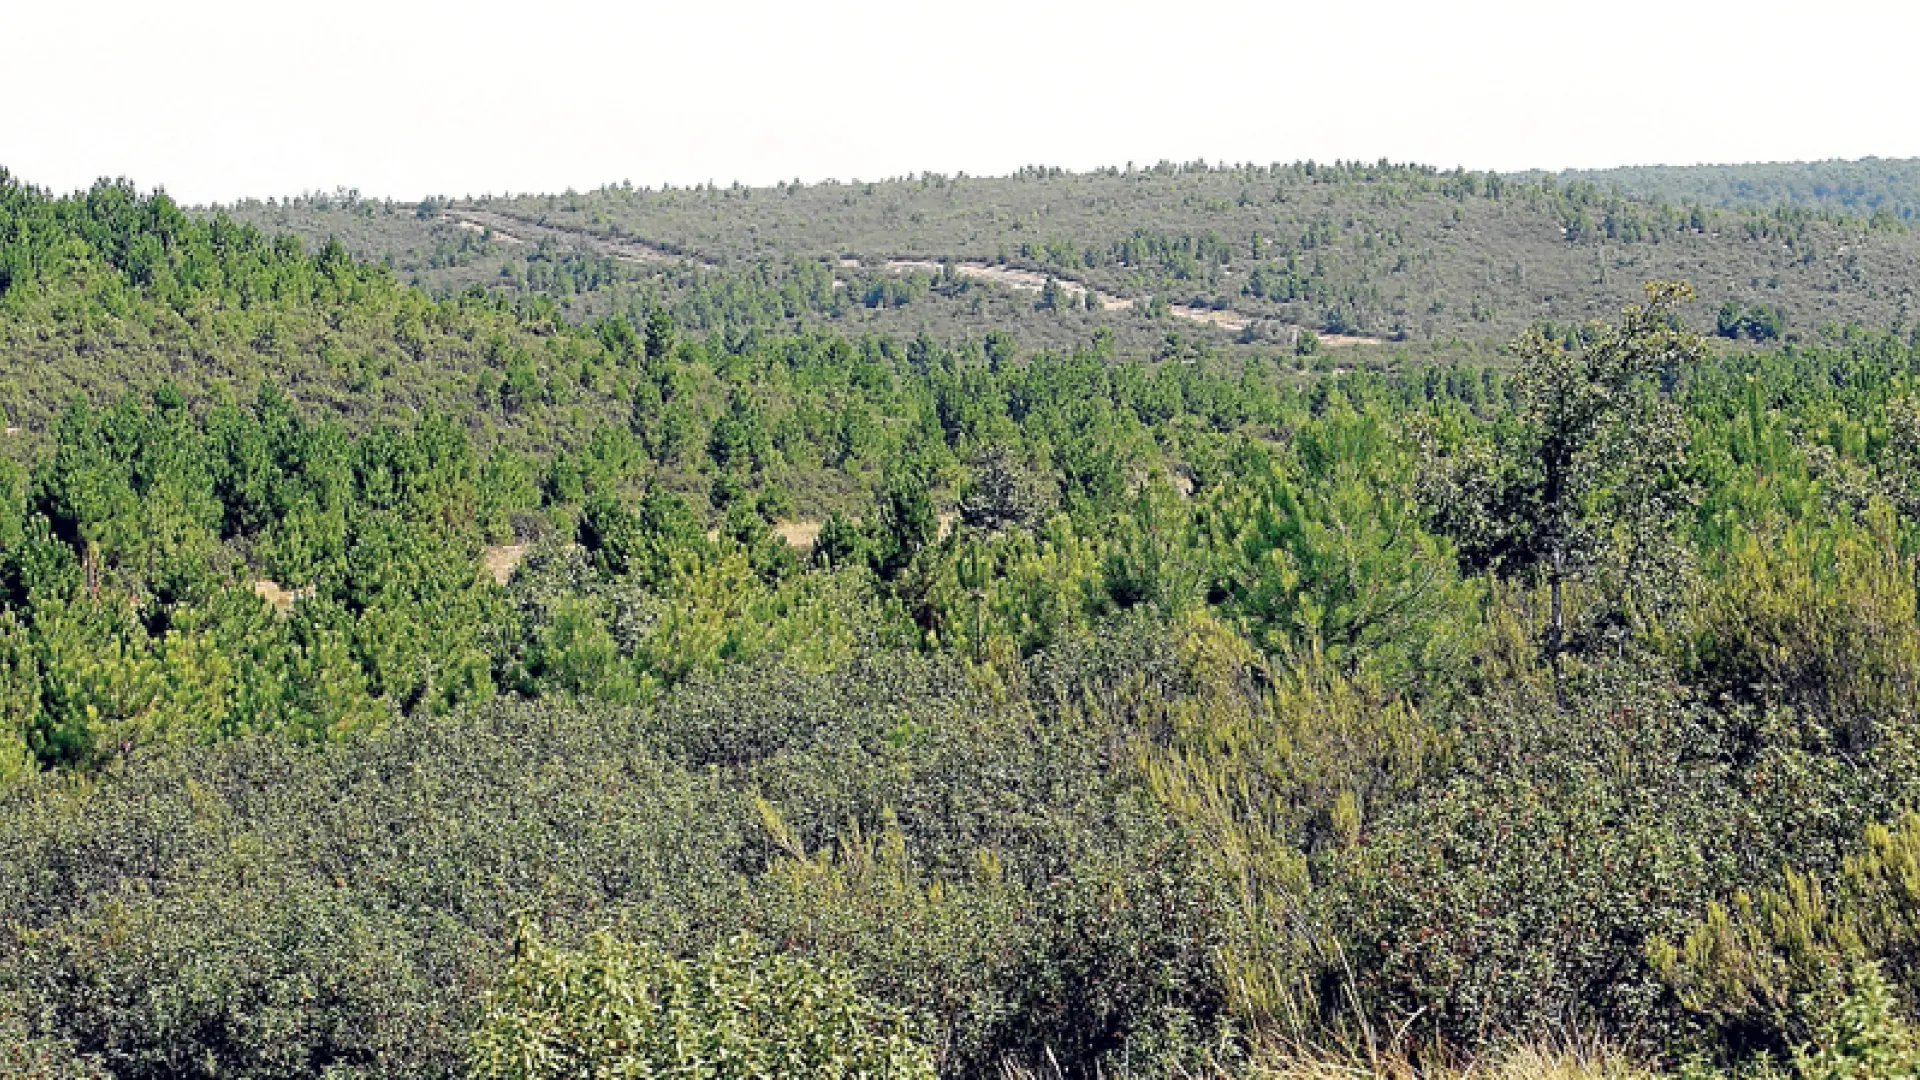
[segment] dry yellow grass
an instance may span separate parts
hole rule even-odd
[[[1597,1041],[1569,1039],[1557,1044],[1525,1044],[1452,1064],[1436,1065],[1418,1063],[1401,1053],[1342,1052],[1318,1050],[1274,1051],[1259,1055],[1254,1063],[1229,1069],[1172,1073],[1166,1080],[1662,1080],[1663,1075],[1634,1062],[1615,1049]],[[1002,1069],[1004,1080],[1060,1080],[1058,1069],[1044,1062],[1040,1068],[1009,1064]]]
[[[1239,1072],[1238,1080],[1449,1080],[1657,1080],[1658,1074],[1601,1045],[1563,1047],[1526,1045],[1457,1066],[1423,1067],[1404,1058],[1344,1059],[1332,1056],[1299,1055],[1278,1058]]]
[[[500,546],[488,547],[483,554],[483,565],[496,584],[503,586],[507,584],[516,568],[524,558],[528,548],[524,543]]]
[[[773,532],[795,549],[809,550],[814,546],[821,528],[821,522],[816,520],[780,521],[773,526]]]

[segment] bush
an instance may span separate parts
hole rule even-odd
[[[1262,1030],[1299,1020],[1305,975],[1321,960],[1323,941],[1302,937],[1298,921],[1313,892],[1308,853],[1357,844],[1370,825],[1404,797],[1445,754],[1445,739],[1403,700],[1388,696],[1373,681],[1346,678],[1318,651],[1308,652],[1286,671],[1272,669],[1242,641],[1203,616],[1190,619],[1179,647],[1200,688],[1189,700],[1167,702],[1165,716],[1147,727],[1165,735],[1140,751],[1146,784],[1172,817],[1190,831],[1199,861],[1226,888],[1227,943],[1218,950],[1218,965],[1237,1019]]]
[[[78,1054],[69,1041],[38,1034],[22,1002],[16,995],[0,993],[0,1075],[18,1080],[109,1080],[109,1075],[95,1058]]]
[[[1594,673],[1570,685],[1571,707],[1563,712],[1537,691],[1487,703],[1459,720],[1449,767],[1436,770],[1418,792],[1370,819],[1354,846],[1332,850],[1315,867],[1324,926],[1341,941],[1342,964],[1328,974],[1339,1009],[1348,979],[1371,1017],[1399,1017],[1453,1045],[1478,1045],[1491,1036],[1540,1037],[1568,1024],[1662,1042],[1679,1024],[1665,1006],[1665,988],[1642,953],[1648,938],[1676,933],[1732,874],[1743,819],[1716,754],[1718,742],[1700,714],[1682,705],[1674,687],[1618,670]]]
[[[645,925],[654,933],[697,942],[741,921],[733,863],[745,807],[706,781],[654,760],[623,713],[495,704],[476,716],[416,719],[380,735],[319,750],[261,737],[138,757],[109,783],[77,788],[43,772],[0,797],[0,991],[16,990],[57,1036],[100,1058],[119,1080],[281,1080],[305,1077],[430,1080],[458,1074],[481,992],[505,969],[513,912],[540,909],[550,926]]]
[[[1898,525],[1889,507],[1876,503],[1858,526],[1844,520],[1817,531],[1798,528],[1776,537],[1752,535],[1740,538],[1721,577],[1709,587],[1698,612],[1701,626],[1695,640],[1696,677],[1709,686],[1737,696],[1784,704],[1830,724],[1847,749],[1861,751],[1876,743],[1876,731],[1897,717],[1911,716],[1915,687],[1920,685],[1920,595],[1915,586],[1915,559],[1903,551]]]
[[[1909,994],[1920,981],[1920,815],[1909,815],[1893,828],[1869,826],[1863,846],[1828,880],[1789,869],[1781,886],[1736,894],[1730,904],[1715,904],[1680,940],[1655,941],[1648,952],[1687,1006],[1718,1027],[1733,1050],[1779,1053],[1813,1036],[1829,1021],[1820,1011],[1832,1002],[1831,973],[1873,967],[1869,978],[1851,988],[1872,997],[1884,973]]]
[[[575,1080],[582,1077],[695,1076],[719,1080],[757,1080],[768,1077],[933,1080],[932,1052],[915,1038],[908,1014],[876,1003],[856,991],[851,974],[773,952],[749,935],[736,937],[693,959],[678,959],[653,946],[627,944],[597,932],[578,951],[551,947],[523,929],[510,970],[487,999],[474,1038],[468,1080]]]
[[[1859,965],[1836,974],[1827,991],[1826,1014],[1816,1031],[1813,1043],[1795,1055],[1795,1070],[1806,1080],[1912,1080],[1920,1075],[1920,1043],[1908,1021],[1900,1015],[1892,991],[1873,965]]]

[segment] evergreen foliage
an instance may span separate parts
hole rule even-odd
[[[1282,1050],[1369,1046],[1426,1070],[1493,1048],[1586,1032],[1651,1065],[1845,1076],[1910,1075],[1919,980],[1920,352],[1904,330],[1700,337],[1685,287],[1661,284],[1611,320],[1536,325],[1502,354],[1351,363],[1335,342],[1227,354],[1161,329],[1153,360],[1124,352],[1068,284],[1212,282],[1251,259],[1267,299],[1293,288],[1281,266],[1366,244],[1337,217],[1290,237],[1142,218],[1111,246],[1037,239],[1010,263],[1050,272],[1058,337],[801,328],[757,305],[879,285],[875,311],[965,298],[952,265],[918,283],[826,264],[581,318],[541,291],[424,296],[335,243],[314,250],[111,183],[65,200],[0,182],[0,327],[22,427],[0,453],[0,1070],[64,1077],[281,1078],[639,1075],[1252,1076]],[[1130,186],[1259,205],[1438,199],[1472,214],[1651,211],[1592,192],[1403,168],[1025,173],[1004,186],[1099,200]],[[744,194],[619,192],[553,214],[656,213],[704,244],[744,243],[712,205]],[[960,199],[958,180],[796,192],[791,207]],[[430,202],[405,213],[426,226],[470,209]],[[1686,245],[1679,215],[1636,227]],[[1798,237],[1867,226],[1810,216]]]

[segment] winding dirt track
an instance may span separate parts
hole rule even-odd
[[[1022,291],[1039,293],[1044,289],[1048,276],[1039,272],[994,265],[979,261],[949,263],[957,276],[1000,285]],[[1175,317],[1216,326],[1231,331],[1243,331],[1254,321],[1252,317],[1230,310],[1217,310],[1181,303],[1168,303],[1169,313]],[[1108,294],[1071,280],[1055,278],[1058,287],[1069,297],[1079,300],[1092,291],[1104,311],[1125,310],[1135,306],[1136,300]],[[896,258],[887,260],[886,267],[895,273],[924,272],[938,274],[944,269],[941,263],[925,259]],[[1320,334],[1321,344],[1332,347],[1368,344],[1386,344],[1384,339],[1355,335]],[[844,266],[853,260],[842,260]]]
[[[687,259],[712,267],[714,263],[633,238],[608,236],[582,227],[532,220],[488,210],[451,208],[444,213],[459,228],[489,232],[503,243],[514,245],[533,243],[550,236],[594,253],[637,264],[655,264]],[[1044,273],[972,260],[943,264],[928,258],[889,258],[884,265],[891,273],[941,273],[946,265],[959,277],[1025,292],[1042,293],[1049,278]],[[1219,327],[1232,332],[1243,331],[1256,320],[1233,310],[1218,310],[1182,303],[1169,303],[1168,310],[1175,317]],[[1102,292],[1082,283],[1063,278],[1053,278],[1064,294],[1079,302],[1091,292],[1105,311],[1130,310],[1139,301]],[[1358,335],[1320,334],[1320,344],[1331,347],[1386,343],[1384,339]],[[863,265],[858,259],[837,259],[837,267],[851,269]],[[835,287],[844,287],[844,281],[836,280]]]
[[[686,256],[636,239],[609,236],[579,227],[525,219],[492,211],[469,209],[447,209],[444,214],[456,226],[472,230],[490,231],[504,243],[517,245],[537,242],[549,235],[591,252],[631,263],[655,263],[677,261]]]
[[[1037,272],[994,265],[979,261],[951,262],[954,273],[960,277],[1004,286],[1018,290],[1038,293],[1044,290],[1047,276]],[[888,260],[886,265],[889,270],[898,273],[916,272],[941,273],[944,264],[930,260],[897,258]],[[1135,301],[1092,290],[1104,310],[1122,310],[1132,307]],[[1056,278],[1057,285],[1069,297],[1079,301],[1091,290],[1079,282]]]

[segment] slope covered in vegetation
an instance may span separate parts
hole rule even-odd
[[[1569,171],[1558,174],[1563,182],[1584,181],[1639,197],[1720,207],[1764,209],[1780,206],[1835,210],[1865,217],[1884,216],[1911,223],[1920,212],[1920,160],[1870,158],[1854,161],[1783,162],[1734,165],[1648,166]]]
[[[1577,1032],[1653,1068],[1850,1074],[1914,1061],[1915,680],[1920,680],[1920,349],[1909,334],[1853,328],[1814,342],[1711,342],[1686,328],[1690,289],[1656,285],[1603,320],[1519,333],[1497,361],[1317,371],[1300,357],[1192,352],[1135,360],[1092,322],[1078,343],[1038,349],[1007,336],[845,336],[832,325],[693,335],[666,304],[572,322],[539,295],[427,297],[333,244],[318,251],[110,185],[71,200],[5,187],[0,330],[22,420],[0,478],[0,1052],[44,1074],[133,1078],[700,1075],[1255,1075],[1306,1049],[1371,1051],[1428,1065]],[[342,369],[329,353],[392,361]]]
[[[1812,339],[1833,326],[1911,324],[1916,241],[1899,213],[1874,214],[1878,201],[1806,200],[1757,178],[1755,194],[1738,199],[1678,180],[1636,185],[1623,178],[1508,177],[1385,164],[1217,166],[1164,164],[1078,174],[1038,167],[1004,178],[927,175],[886,181],[655,190],[613,186],[582,194],[429,201],[402,208],[338,197],[245,204],[231,212],[264,226],[360,237],[355,251],[396,261],[431,287],[485,280],[497,286],[543,287],[551,275],[536,259],[543,243],[654,277],[664,262],[786,275],[808,266],[847,285],[833,295],[845,307],[894,305],[879,270],[932,273],[953,264],[930,283],[934,292],[992,283],[992,271],[1025,273],[1026,299],[1057,315],[1086,309],[1082,285],[1105,297],[1104,310],[1084,314],[1133,344],[1144,323],[1191,334],[1290,346],[1300,330],[1413,343],[1503,341],[1538,320],[1571,323],[1609,315],[1640,281],[1685,278],[1700,291],[1690,315],[1705,323],[1722,304],[1779,312],[1781,332]],[[488,275],[437,267],[464,249],[497,270]],[[962,317],[933,301],[914,314],[941,322]],[[571,297],[593,286],[577,271],[561,289]],[[1071,286],[1056,296],[1038,296],[1048,278]]]

